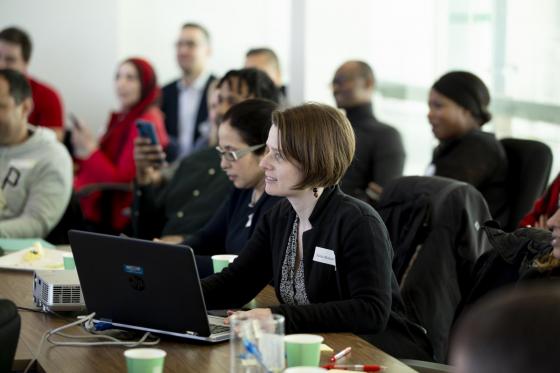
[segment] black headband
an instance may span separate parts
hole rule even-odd
[[[490,99],[489,93],[487,88],[481,80],[473,74],[466,72],[458,71],[447,73],[435,82],[432,88],[441,94],[447,97],[470,112],[481,125],[487,122],[491,119],[491,115],[488,110]]]

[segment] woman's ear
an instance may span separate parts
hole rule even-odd
[[[476,128],[480,128],[480,124],[479,123],[470,111],[460,106],[461,113],[463,122],[465,127],[469,129]]]

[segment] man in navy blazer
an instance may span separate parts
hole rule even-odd
[[[207,69],[208,62],[211,54],[210,35],[204,27],[195,23],[187,23],[182,26],[176,46],[177,61],[182,71],[182,77],[163,87],[161,108],[165,115],[165,125],[171,141],[167,151],[167,161],[172,161],[178,158],[183,158],[197,149],[204,146],[209,132],[207,100],[207,91],[210,84],[215,78]]]

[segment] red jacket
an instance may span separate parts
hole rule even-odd
[[[99,148],[86,159],[78,162],[78,171],[74,181],[74,188],[77,192],[84,186],[95,183],[132,183],[135,177],[135,165],[133,156],[134,140],[137,135],[137,129],[133,122],[125,123],[119,121],[120,113],[113,113],[106,132],[100,142]],[[132,192],[111,192],[112,206],[112,217],[111,226],[115,231],[120,232],[129,224],[129,216],[123,214],[132,204]],[[96,223],[100,223],[102,218],[101,213],[101,192],[96,192],[80,199],[81,208],[85,218]],[[156,107],[152,106],[137,118],[151,122],[154,126],[161,145],[165,148],[169,141],[165,128],[162,112]]]
[[[39,126],[54,128],[62,128],[64,123],[63,106],[60,96],[53,88],[38,81],[30,77],[28,77],[32,92],[32,96],[34,104],[33,109],[28,118],[29,123]]]
[[[560,172],[552,183],[548,188],[544,195],[536,201],[534,206],[532,210],[523,218],[519,224],[520,227],[533,226],[538,220],[541,215],[545,215],[548,218],[552,216],[556,211],[558,207],[560,188]]]

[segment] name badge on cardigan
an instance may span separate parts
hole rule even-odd
[[[252,213],[248,215],[248,218],[246,223],[245,226],[247,228],[251,227],[252,224],[252,220],[254,213]]]
[[[316,246],[313,261],[314,261],[334,266],[336,269],[336,260],[334,251],[324,248]]]

